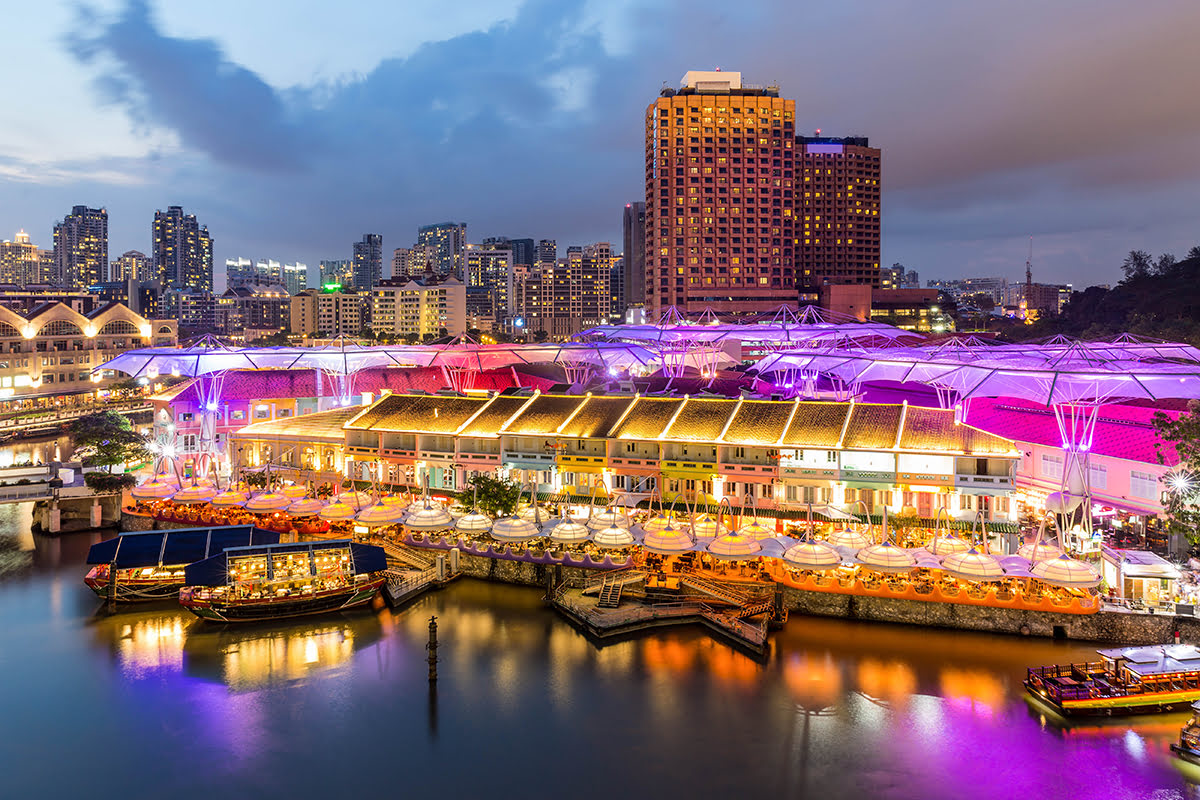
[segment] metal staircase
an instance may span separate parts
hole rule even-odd
[[[614,575],[606,575],[604,580],[601,585],[597,605],[598,608],[617,608],[619,605],[624,582]]]

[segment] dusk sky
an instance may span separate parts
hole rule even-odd
[[[623,0],[415,0],[366,2],[206,0],[202,3],[31,3],[6,15],[9,33],[0,55],[7,97],[0,109],[0,238],[25,228],[38,246],[51,247],[51,226],[77,203],[109,208],[111,259],[128,249],[148,251],[153,211],[174,204],[196,214],[214,236],[217,274],[233,255],[307,262],[350,257],[350,243],[369,231],[383,234],[385,252],[413,243],[418,224],[465,220],[471,241],[494,235],[558,239],[560,247],[607,239],[620,248],[621,207],[644,196],[643,114],[647,103],[690,68],[740,70],[748,83],[776,83],[797,105],[797,130],[869,137],[883,152],[883,264],[900,261],[929,277],[1023,274],[1029,235],[1034,236],[1035,280],[1083,285],[1118,281],[1121,257],[1132,248],[1182,255],[1200,240],[1200,47],[1200,3],[1193,0],[1004,0],[840,0],[836,2],[642,2]]]

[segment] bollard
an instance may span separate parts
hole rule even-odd
[[[437,638],[437,627],[436,616],[431,616],[429,623],[429,641],[427,645],[428,659],[428,679],[431,684],[436,684],[437,680],[437,649],[438,645]]]

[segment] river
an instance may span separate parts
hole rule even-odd
[[[617,797],[1022,798],[1170,798],[1200,796],[1172,765],[1168,749],[1185,717],[1180,715],[1060,730],[1026,706],[1020,683],[1026,665],[1083,658],[1090,648],[1075,644],[792,616],[762,664],[692,629],[668,629],[599,649],[541,604],[538,590],[464,580],[427,595],[397,614],[384,609],[270,626],[220,627],[200,623],[169,601],[106,617],[81,580],[90,535],[35,536],[28,531],[29,505],[0,506],[0,550],[10,565],[0,581],[0,786],[4,797],[108,798],[339,797],[613,798]],[[435,693],[429,692],[424,655],[429,616],[439,623],[439,679]]]

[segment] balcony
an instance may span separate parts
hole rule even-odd
[[[1014,479],[1010,476],[1000,476],[969,474],[959,474],[955,476],[954,484],[956,488],[968,490],[989,490],[1003,492],[1011,491],[1014,487]]]

